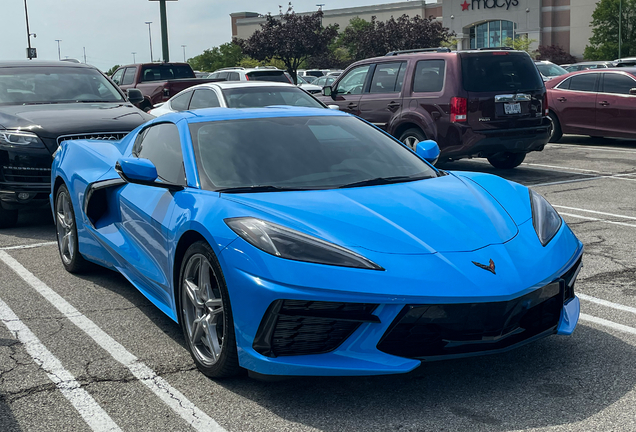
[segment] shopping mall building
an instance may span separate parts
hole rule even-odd
[[[338,23],[342,31],[353,17],[359,17],[369,21],[373,16],[382,21],[405,14],[412,17],[418,15],[441,20],[444,26],[455,32],[458,42],[458,49],[476,48],[502,45],[506,38],[522,35],[537,41],[536,45],[558,45],[579,59],[583,59],[583,52],[591,35],[591,16],[598,0],[439,0],[435,3],[428,3],[422,0],[416,0],[360,7],[324,10],[323,25]],[[237,38],[248,38],[265,20],[262,14],[251,12],[231,13],[232,37]]]

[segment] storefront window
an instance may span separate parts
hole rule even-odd
[[[515,24],[510,21],[502,21],[498,20],[479,24],[471,27],[469,32],[470,38],[470,48],[473,49],[489,47],[507,46],[508,39],[514,39],[515,35]]]

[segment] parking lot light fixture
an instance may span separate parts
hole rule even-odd
[[[183,60],[185,64],[186,61],[186,46],[188,45],[181,45],[181,46],[183,49]]]
[[[61,60],[61,56],[60,45],[61,40],[54,40],[57,42],[58,48],[58,60]]]
[[[153,60],[152,47],[151,26],[152,22],[150,21],[144,23],[148,25],[149,36],[150,48],[150,61],[152,64]]]

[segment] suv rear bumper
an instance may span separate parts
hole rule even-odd
[[[460,130],[462,146],[447,152],[442,151],[442,158],[458,159],[471,156],[486,157],[499,153],[507,152],[516,153],[525,153],[533,151],[541,151],[548,142],[550,137],[552,124],[549,118],[544,118],[540,126],[509,129],[499,129],[475,131],[468,126],[461,126]]]

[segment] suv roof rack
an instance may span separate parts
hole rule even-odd
[[[499,46],[497,47],[485,47],[477,48],[477,50],[516,50],[512,47],[503,46]]]
[[[246,68],[242,67],[223,67],[225,68],[221,68],[214,71],[216,72],[219,71],[236,70],[243,70]]]
[[[404,54],[415,53],[420,53],[431,52],[440,53],[451,52],[450,48],[444,47],[439,47],[435,48],[424,48],[418,49],[404,50],[392,51],[386,54],[385,56],[392,56]]]

